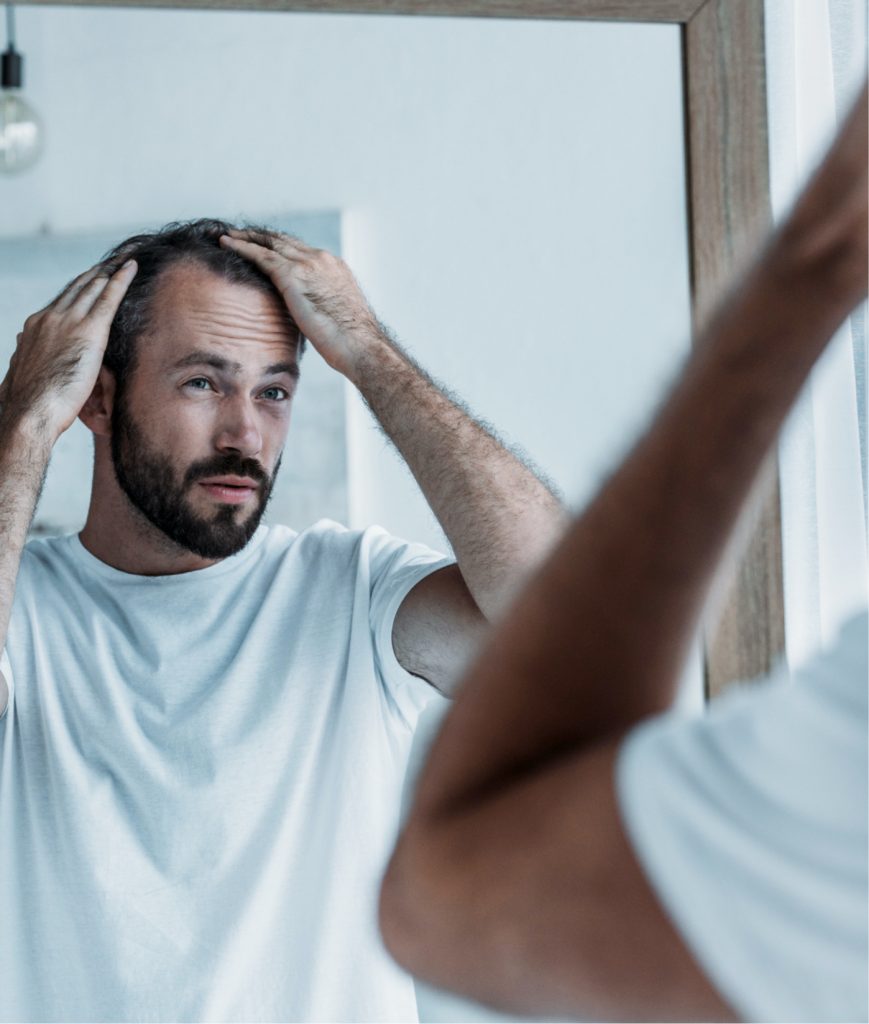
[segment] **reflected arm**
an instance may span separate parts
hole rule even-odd
[[[408,465],[455,552],[458,565],[427,576],[407,597],[396,615],[392,640],[402,666],[448,693],[483,634],[487,622],[500,615],[567,524],[564,510],[548,485],[406,355],[375,316],[345,262],[327,252],[315,249],[288,235],[266,241],[255,232],[235,231],[221,238],[221,244],[246,256],[272,277],[298,327],[325,360],[356,386],[383,430]]]
[[[46,442],[44,429],[37,423],[21,417],[14,417],[0,413],[0,651],[5,645],[22,553],[47,468],[53,444]],[[0,674],[0,715],[5,710],[8,698],[8,686]]]
[[[407,596],[396,617],[393,640],[398,659],[408,670],[424,677],[448,694],[483,635],[486,622],[499,617],[567,524],[566,512],[552,491],[522,459],[506,448],[489,429],[474,419],[460,403],[432,381],[382,330],[372,335],[356,361],[351,378],[386,433],[408,465],[453,548],[459,563],[424,578]]]

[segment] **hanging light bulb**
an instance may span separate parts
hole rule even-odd
[[[37,161],[42,149],[42,125],[39,116],[21,94],[23,75],[23,56],[15,50],[13,8],[7,4],[7,49],[2,55],[2,66],[0,70],[0,173],[15,173],[29,169]]]

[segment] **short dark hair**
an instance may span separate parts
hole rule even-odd
[[[251,286],[284,301],[269,277],[247,259],[219,245],[219,237],[237,226],[219,219],[201,218],[196,220],[170,223],[156,232],[139,234],[122,241],[104,255],[101,262],[110,275],[128,259],[136,259],[138,270],[123,299],[111,326],[103,363],[115,376],[118,393],[122,393],[136,364],[137,342],[149,327],[154,297],[160,275],[169,267],[176,264],[199,264],[230,282]],[[272,248],[279,233],[264,226],[245,224],[242,229],[252,233],[259,244]],[[304,339],[288,311],[287,322],[289,330],[297,335],[299,356],[304,348]]]

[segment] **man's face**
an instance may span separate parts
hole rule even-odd
[[[149,333],[138,339],[136,365],[123,395],[116,397],[112,415],[111,451],[117,480],[129,500],[148,520],[176,544],[205,558],[224,558],[242,549],[258,526],[271,492],[289,425],[291,403],[298,376],[297,337],[288,325],[286,311],[280,301],[257,289],[228,282],[196,263],[171,266],[159,280]]]

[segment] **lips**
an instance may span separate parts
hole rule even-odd
[[[251,478],[226,475],[228,476],[223,476],[207,478],[199,482],[206,486],[217,486],[232,487],[248,489],[257,489],[259,486],[259,482]]]
[[[198,482],[211,497],[225,504],[239,504],[243,503],[256,494],[259,487],[258,483],[248,478],[226,477],[208,479],[208,480]]]

